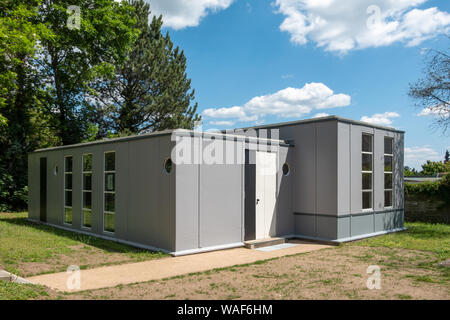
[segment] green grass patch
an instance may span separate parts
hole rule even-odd
[[[43,298],[48,297],[48,293],[45,290],[43,286],[23,284],[11,283],[13,282],[0,281],[0,300],[23,300]]]
[[[81,252],[85,252],[89,254],[103,254],[118,253],[124,255],[124,260],[132,262],[143,261],[166,256],[166,254],[144,250],[125,245],[115,242],[64,230],[45,225],[36,224],[27,220],[28,215],[25,211],[24,213],[0,213],[0,266],[11,272],[19,275],[23,275],[20,268],[21,263],[36,262],[43,262],[56,261],[60,255],[76,255]],[[59,266],[55,265],[55,269],[59,269],[63,270],[65,266]],[[83,265],[82,268],[89,268],[89,265]],[[103,263],[108,264],[107,258]]]
[[[408,229],[407,231],[395,233],[363,240],[348,244],[348,245],[395,248],[401,248],[413,250],[429,251],[437,254],[440,260],[444,260],[450,258],[450,225],[444,224],[432,224],[417,222],[412,223],[406,223],[405,225]]]

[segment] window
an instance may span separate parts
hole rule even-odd
[[[173,164],[171,159],[170,158],[166,158],[168,159],[165,159],[164,164],[164,171],[166,174],[170,174],[172,170]]]
[[[86,154],[82,156],[82,217],[82,226],[86,228],[92,228],[92,161],[93,159],[92,154]]]
[[[104,231],[114,233],[115,231],[115,168],[115,152],[106,152],[104,155]]]
[[[283,164],[282,171],[284,176],[288,176],[290,173],[290,167],[288,163],[287,162]]]
[[[362,209],[373,209],[373,139],[372,135],[364,134],[362,136]]]
[[[393,138],[385,137],[384,140],[384,207],[392,207],[393,205],[393,147]]]
[[[72,195],[73,187],[72,185],[73,181],[72,177],[73,177],[72,171],[73,169],[73,160],[72,156],[66,156],[64,159],[64,224],[72,224]]]

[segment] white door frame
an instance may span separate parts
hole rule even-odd
[[[256,195],[255,222],[255,238],[260,239],[269,238],[275,234],[276,208],[277,178],[277,153],[273,153],[260,151],[256,151],[256,182],[255,191]]]

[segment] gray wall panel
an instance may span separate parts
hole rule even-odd
[[[316,180],[316,198],[317,214],[328,214],[337,215],[337,121],[332,121],[330,122],[320,122],[316,124],[317,144],[317,157]]]
[[[295,234],[297,235],[301,235],[305,236],[314,237],[316,236],[316,217],[313,215],[295,215]]]
[[[374,139],[373,172],[373,184],[374,210],[379,211],[384,209],[384,137],[392,135],[392,133],[379,130],[380,129],[375,129]]]
[[[159,203],[159,214],[160,222],[159,226],[160,230],[158,243],[159,243],[158,247],[167,249],[173,251],[175,250],[176,234],[175,236],[176,228],[176,218],[175,214],[176,206],[176,191],[175,186],[177,167],[173,167],[171,174],[166,174],[163,169],[165,159],[170,158],[171,156],[174,143],[169,135],[159,137],[159,152],[158,156],[159,158],[155,166],[154,165],[155,175],[159,172],[160,182],[160,191],[158,194],[161,200]]]
[[[241,242],[242,232],[242,204],[241,200],[243,193],[241,181],[242,170],[241,165],[201,165],[200,180],[200,247],[206,247],[231,243]]]
[[[48,153],[44,156],[47,157],[47,222],[54,224],[61,224],[62,222],[62,181],[60,172],[55,176],[54,171],[55,166],[60,167],[60,159],[61,151],[57,152]]]
[[[338,203],[338,214],[341,215],[350,213],[351,192],[351,147],[350,124],[346,123],[338,122],[338,137],[337,160],[337,181]]]
[[[199,178],[199,170],[200,164],[196,163],[189,164],[182,163],[176,165],[176,250],[179,251],[195,248],[199,248]],[[194,152],[193,144],[200,145],[201,137],[197,137],[189,139],[191,145],[191,153]],[[185,137],[182,139],[188,139]]]
[[[395,133],[394,154],[394,209],[404,209],[404,176],[403,178],[404,170],[404,134],[400,133]]]
[[[339,218],[337,222],[337,239],[347,238],[351,237],[350,222],[351,217],[341,217],[343,218]]]
[[[128,240],[149,245],[152,244],[156,245],[155,241],[157,237],[159,220],[157,216],[159,197],[155,194],[156,190],[154,186],[159,182],[159,175],[152,177],[152,167],[157,166],[157,156],[159,148],[159,140],[155,139],[136,141],[129,144],[129,161],[132,165],[128,167],[129,179],[129,183],[128,187],[131,192],[128,193],[128,215],[127,219],[128,233]]]
[[[316,237],[326,239],[337,239],[337,219],[334,217],[319,215],[317,215],[317,219],[316,221],[317,225],[316,228],[317,232]]]
[[[356,236],[373,233],[374,227],[374,219],[372,214],[368,215],[358,216],[353,216],[351,219],[351,236]]]
[[[295,233],[294,220],[294,216],[292,213],[292,189],[291,184],[295,176],[295,171],[292,165],[292,148],[280,147],[278,158],[277,191],[278,193],[276,205],[277,214],[276,229],[276,235],[287,235]],[[282,167],[286,161],[290,167],[290,173],[286,177],[282,171]]]
[[[385,221],[386,217],[385,219],[386,214],[384,211],[383,213],[379,213],[375,214],[375,232],[378,232],[386,230]]]
[[[296,126],[294,138],[295,147],[293,153],[292,164],[292,168],[295,172],[295,178],[293,182],[292,198],[293,204],[293,212],[312,213],[316,213],[316,135],[315,124],[305,124],[307,125]],[[282,139],[284,135],[284,129],[282,132]]]

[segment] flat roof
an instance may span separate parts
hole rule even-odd
[[[234,130],[246,130],[251,129],[270,128],[286,126],[294,125],[299,124],[304,124],[316,122],[332,121],[332,120],[358,125],[375,128],[399,133],[405,133],[405,131],[398,130],[392,127],[377,125],[366,122],[349,119],[340,117],[335,115],[314,118],[310,119],[296,120],[294,121],[271,124],[247,127],[236,129]]]
[[[54,147],[43,149],[37,149],[31,153],[58,150],[104,144],[122,142],[147,138],[168,135],[175,132],[179,133],[202,134],[214,135],[221,134],[228,137],[238,138],[243,136],[234,134],[215,132],[201,132],[192,130],[178,129],[174,129],[170,130],[167,130],[131,136],[108,139],[104,139],[91,142],[81,143],[63,146]],[[270,128],[317,122],[331,121],[335,120],[336,121],[348,123],[390,131],[401,133],[405,131],[396,130],[395,128],[371,124],[370,123],[343,118],[334,115],[330,116],[308,119],[264,125],[242,128],[238,128],[233,130],[242,130],[266,128]],[[258,141],[275,142],[287,145],[290,145],[283,140],[256,138]]]
[[[52,151],[68,149],[105,144],[123,142],[142,139],[174,134],[175,133],[181,136],[189,136],[193,137],[198,136],[204,136],[215,137],[220,136],[224,138],[241,140],[250,143],[257,143],[261,142],[273,144],[278,144],[282,146],[291,146],[283,140],[275,139],[270,139],[258,137],[250,137],[233,133],[213,132],[204,132],[191,130],[181,129],[172,129],[158,132],[155,132],[138,135],[123,137],[99,140],[95,141],[62,146],[48,148],[42,149],[38,149],[30,153],[35,153]]]

